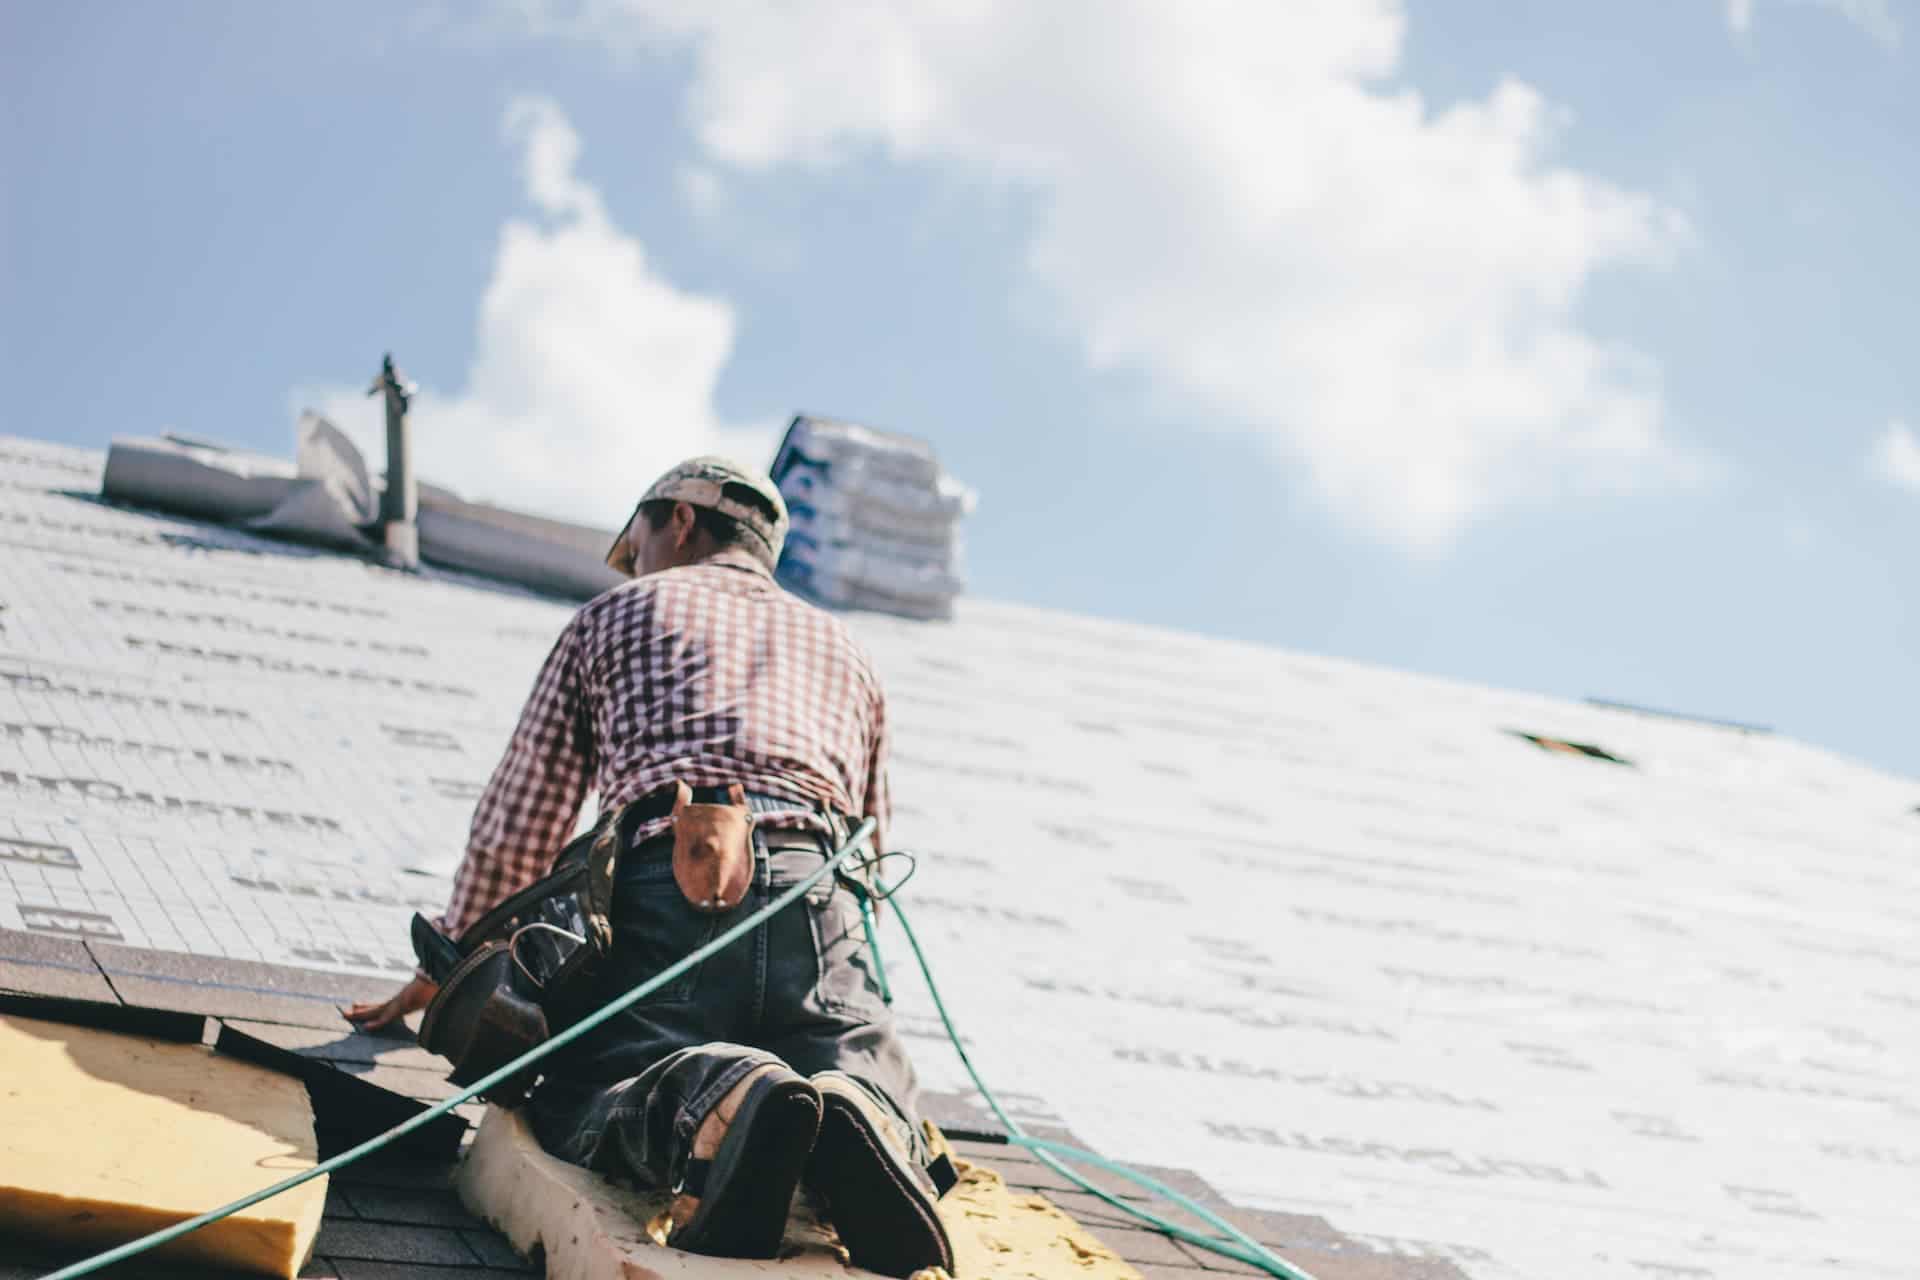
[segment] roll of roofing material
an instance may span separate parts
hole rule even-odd
[[[115,439],[109,452],[101,492],[112,500],[224,523],[300,542],[370,553],[381,490],[350,440],[327,420],[308,412],[298,422],[298,465],[267,456],[178,437]],[[464,500],[454,492],[423,482],[419,487],[418,533],[421,555],[434,565],[495,578],[565,598],[587,599],[623,580],[602,561],[613,532]]]
[[[102,480],[102,496],[113,500],[225,523],[236,523],[267,515],[300,484],[297,466],[282,459],[171,436],[158,438],[119,437],[112,442]]]

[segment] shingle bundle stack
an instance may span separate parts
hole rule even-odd
[[[829,605],[877,610],[918,618],[951,618],[954,601],[964,589],[960,520],[973,509],[977,495],[942,469],[928,443],[914,438],[829,419],[802,416],[794,418],[770,471],[789,508],[792,524],[778,570],[784,584]]]

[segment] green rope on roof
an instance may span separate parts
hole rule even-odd
[[[945,1030],[973,1084],[1006,1129],[1011,1143],[1029,1149],[1047,1166],[1105,1202],[1171,1236],[1256,1267],[1283,1280],[1315,1280],[1309,1273],[1283,1260],[1230,1223],[1183,1194],[1150,1177],[1085,1150],[1029,1136],[1003,1108],[972,1063],[936,985],[929,965],[906,914],[896,906],[896,916],[916,957]],[[1091,1165],[1145,1187],[1223,1233],[1213,1237],[1192,1230],[1114,1195],[1062,1163],[1061,1156]],[[885,899],[889,893],[882,884],[879,896]]]
[[[847,842],[814,872],[762,908],[662,972],[611,1001],[606,1006],[448,1098],[379,1135],[295,1175],[218,1208],[154,1232],[49,1274],[42,1280],[74,1280],[154,1248],[353,1162],[420,1128],[582,1036],[741,937],[796,900],[849,859],[871,836],[876,824],[869,818],[854,831]]]
[[[75,1280],[145,1252],[332,1171],[342,1168],[437,1119],[595,1028],[744,935],[803,896],[822,879],[837,872],[872,836],[876,823],[867,818],[822,866],[759,910],[676,963],[618,997],[599,1010],[464,1089],[385,1132],[308,1169],[237,1200],[50,1273],[42,1280]],[[1007,1130],[1012,1143],[1032,1150],[1043,1163],[1104,1201],[1174,1237],[1259,1268],[1283,1280],[1314,1280],[1308,1273],[1285,1262],[1224,1219],[1159,1181],[1087,1151],[1028,1136],[1007,1113],[973,1066],[936,985],[927,960],[905,914],[896,903],[895,910],[953,1046],[977,1089]],[[1147,1188],[1223,1233],[1213,1237],[1191,1230],[1111,1194],[1060,1162],[1062,1157],[1088,1163]],[[858,896],[877,976],[883,973],[866,889],[850,879],[842,879]],[[876,879],[879,891],[870,895],[884,901],[893,893]]]

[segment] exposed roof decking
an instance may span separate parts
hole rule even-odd
[[[983,1072],[1034,1117],[1062,1121],[1110,1156],[1197,1171],[1240,1204],[1314,1215],[1408,1255],[1450,1256],[1473,1276],[1901,1275],[1920,1245],[1905,1208],[1920,1159],[1919,786],[1785,740],[1019,607],[965,600],[952,625],[850,616],[890,680],[899,843],[926,855],[907,904]],[[99,454],[0,439],[0,925],[243,960],[399,973],[409,912],[444,901],[445,879],[401,871],[409,863],[447,869],[524,692],[570,606],[441,573],[418,577],[48,491],[97,489]],[[929,1086],[966,1089],[894,931],[888,969]],[[1600,745],[1633,767],[1546,753],[1506,729]]]

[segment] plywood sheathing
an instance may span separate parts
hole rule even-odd
[[[103,1249],[189,1218],[314,1165],[317,1159],[312,1114],[305,1088],[296,1080],[216,1056],[206,1046],[166,1042],[0,1014],[0,1061],[7,1065],[0,1083],[0,1232]],[[327,1194],[325,1175],[160,1247],[153,1256],[293,1278],[312,1251]]]
[[[800,1198],[790,1221],[783,1258],[773,1261],[704,1257],[661,1246],[649,1235],[648,1226],[667,1206],[666,1194],[622,1188],[593,1173],[547,1155],[519,1112],[489,1108],[455,1183],[468,1209],[497,1226],[523,1255],[543,1249],[550,1280],[668,1279],[737,1280],[752,1276],[783,1276],[798,1280],[872,1275],[847,1264],[832,1232]],[[1036,1280],[1141,1280],[1140,1273],[1038,1193],[1012,1191],[992,1169],[957,1158],[960,1182],[940,1203],[940,1211],[952,1241],[959,1280],[1032,1277]]]

